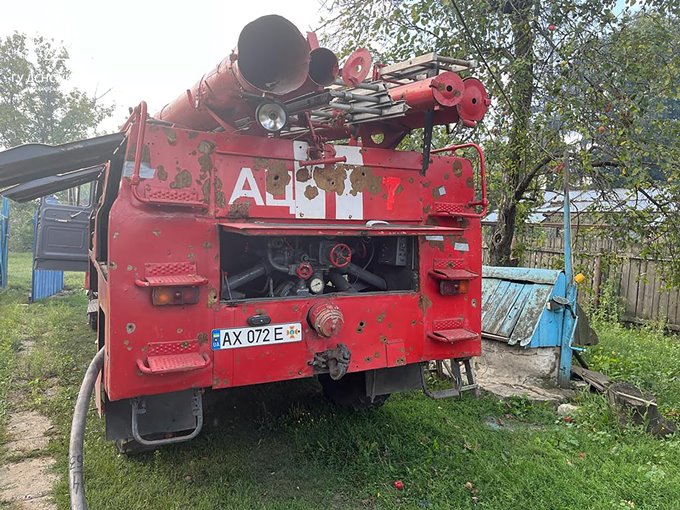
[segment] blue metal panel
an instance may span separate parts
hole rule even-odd
[[[49,297],[64,289],[64,271],[41,270],[32,269],[32,284],[31,301],[35,301]],[[37,210],[34,219],[34,258],[35,256],[35,251],[37,231],[38,212]]]
[[[545,308],[546,303],[555,296],[564,297],[565,287],[565,276],[563,272],[559,272],[559,275],[553,286],[550,287],[550,291],[547,298],[543,304],[544,310],[536,324],[529,347],[553,347],[561,345],[563,319],[565,310],[561,308],[557,310],[551,311]]]
[[[32,287],[31,300],[35,301],[49,297],[63,290],[64,284],[64,275],[63,271],[42,270],[34,270],[32,278]]]
[[[565,309],[556,307],[548,307],[551,298],[555,296],[565,297],[565,276],[563,272],[555,270],[483,266],[482,305],[482,332],[485,337],[525,347],[551,347],[560,346],[562,341],[562,331]]]
[[[0,196],[0,289],[6,288],[7,282],[8,247],[9,241],[9,200],[5,197]]]

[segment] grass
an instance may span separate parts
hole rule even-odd
[[[500,401],[490,397],[431,401],[418,392],[393,396],[382,409],[367,413],[348,413],[328,406],[310,380],[213,393],[204,431],[195,441],[129,459],[116,453],[112,444],[105,442],[103,422],[91,413],[86,436],[85,459],[87,492],[92,509],[440,509],[607,509],[626,508],[667,509],[680,508],[680,441],[675,438],[656,440],[637,428],[621,428],[602,397],[585,393],[576,398],[582,409],[572,424],[558,419],[553,408],[519,399]],[[49,446],[62,479],[55,489],[58,508],[67,509],[67,446],[71,412],[80,379],[94,351],[94,339],[84,320],[85,295],[77,291],[82,275],[68,275],[69,293],[31,305],[25,304],[30,278],[30,256],[13,254],[10,261],[11,288],[0,296],[0,402],[5,402],[10,387],[22,386],[28,396],[23,405],[37,408],[53,419],[57,430]],[[665,413],[675,417],[680,410],[680,390],[675,375],[680,373],[680,344],[656,331],[629,330],[615,324],[598,324],[602,344],[588,353],[592,365],[615,378],[627,378],[656,393]],[[19,360],[15,354],[21,339],[36,339],[32,354]],[[58,377],[60,388],[54,399],[43,396],[47,378]],[[395,479],[405,482],[403,492],[392,487]]]

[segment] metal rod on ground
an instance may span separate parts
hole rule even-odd
[[[83,379],[77,398],[72,421],[69,448],[69,491],[72,510],[87,510],[88,506],[84,490],[83,463],[83,451],[84,435],[88,410],[91,397],[99,374],[102,369],[104,360],[104,347],[97,352],[90,364]]]

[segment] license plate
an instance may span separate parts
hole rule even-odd
[[[284,324],[272,324],[264,326],[239,328],[215,329],[212,332],[212,349],[216,350],[269,345],[297,342],[302,341],[302,330],[301,323],[286,323]]]

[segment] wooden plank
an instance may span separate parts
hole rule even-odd
[[[653,289],[650,306],[651,312],[651,317],[655,320],[664,320],[666,316],[665,312],[661,314],[660,303],[662,292],[663,283],[661,278],[659,269],[657,264],[652,261],[647,266],[652,268],[653,278]]]
[[[647,269],[647,261],[643,260],[639,260],[640,270],[638,277],[638,285],[634,316],[644,319],[649,319],[650,317],[646,315],[645,302],[645,295],[648,286]]]
[[[659,300],[657,310],[658,316],[665,318],[668,321],[670,321],[669,314],[669,302],[670,292],[662,283],[659,289]]]
[[[642,261],[642,265],[644,268],[641,278],[641,286],[638,301],[639,316],[643,318],[651,320],[655,318],[652,307],[653,303],[655,278],[653,270],[653,263],[648,261]]]
[[[675,325],[680,329],[680,289],[675,289],[669,292],[668,315],[668,319],[669,323]]]
[[[572,373],[576,375],[589,384],[594,389],[600,392],[603,392],[610,386],[611,382],[607,376],[601,373],[573,365],[571,369]]]
[[[628,315],[635,317],[637,317],[637,299],[639,288],[640,260],[638,259],[630,259],[631,266],[630,267],[628,293],[624,296],[625,302],[625,310]]]

